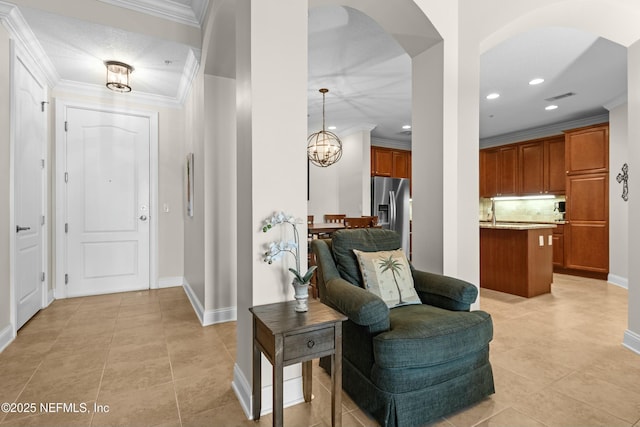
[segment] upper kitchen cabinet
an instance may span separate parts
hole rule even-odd
[[[371,176],[379,176],[401,178],[411,178],[411,152],[406,150],[400,150],[373,146],[371,149]]]
[[[566,175],[604,172],[608,170],[609,160],[608,150],[609,132],[609,128],[608,124],[603,124],[575,129],[565,132]]]
[[[519,194],[527,195],[542,194],[564,194],[565,190],[565,144],[563,135],[546,138],[518,144],[518,157]]]
[[[514,195],[517,193],[517,180],[518,152],[516,146],[504,146],[502,147],[480,150],[480,197],[488,197]]]

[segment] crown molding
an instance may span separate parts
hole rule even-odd
[[[624,93],[613,99],[607,103],[602,106],[609,111],[610,111],[618,107],[627,103],[627,93]]]
[[[61,92],[70,93],[85,97],[97,98],[103,101],[115,102],[123,102],[165,107],[170,108],[181,108],[182,104],[178,99],[171,97],[134,91],[124,94],[118,93],[108,90],[105,86],[66,80],[61,80],[54,88],[55,91],[54,96],[59,96]]]
[[[139,12],[191,26],[201,28],[209,0],[191,0],[191,7],[171,0],[98,0],[105,3]]]
[[[52,62],[46,54],[39,42],[17,7],[14,5],[0,0],[0,20],[9,33],[11,38],[15,40],[23,49],[36,68],[40,71],[40,75],[45,79],[49,87],[55,87],[60,80],[60,77]]]
[[[201,56],[196,54],[193,49],[190,49],[188,54],[179,84],[176,98],[180,105],[184,104],[185,101],[189,93],[193,80],[198,72],[199,66],[198,57]]]
[[[558,123],[540,127],[518,131],[492,137],[480,139],[479,144],[479,148],[486,148],[513,143],[555,135],[561,134],[566,130],[607,122],[609,121],[609,113],[568,121]]]
[[[371,145],[374,146],[388,148],[406,150],[411,151],[412,147],[411,141],[395,140],[375,137],[371,137]]]

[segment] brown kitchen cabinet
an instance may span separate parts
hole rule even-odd
[[[565,131],[565,151],[566,173],[568,175],[589,173],[606,172],[609,170],[609,124],[603,124],[591,126]]]
[[[553,252],[553,266],[562,268],[564,265],[564,224],[558,224],[555,229],[553,229],[552,238],[553,246],[552,244]]]
[[[518,194],[526,195],[545,194],[565,194],[565,144],[563,135],[558,135],[553,137],[540,139],[518,144],[518,171],[519,183]]]
[[[371,147],[371,176],[380,176],[400,178],[411,178],[411,152],[407,150],[401,150],[382,147]]]
[[[544,141],[544,164],[543,168],[544,180],[544,192],[550,194],[565,194],[566,190],[566,186],[565,181],[566,177],[565,168],[565,139],[563,135],[549,138]]]
[[[517,146],[512,145],[495,148],[480,150],[480,197],[487,197],[515,195],[517,192],[517,177],[518,155]]]

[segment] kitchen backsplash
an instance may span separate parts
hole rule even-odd
[[[553,222],[557,220],[563,219],[561,215],[556,208],[558,202],[566,200],[565,196],[557,196],[553,199],[529,199],[507,200],[495,200],[496,221],[519,222]],[[479,205],[479,221],[491,221],[491,199],[487,198],[481,198]]]

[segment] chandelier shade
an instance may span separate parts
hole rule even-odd
[[[131,92],[130,80],[130,76],[134,69],[132,66],[118,61],[104,61],[107,70],[106,81],[106,87],[114,91],[123,93],[127,92]]]
[[[323,98],[322,121],[322,130],[311,134],[307,140],[307,155],[309,160],[315,165],[321,167],[327,167],[339,161],[342,155],[342,144],[338,136],[331,132],[325,130],[325,95],[329,90],[324,88],[319,90],[322,94]]]

